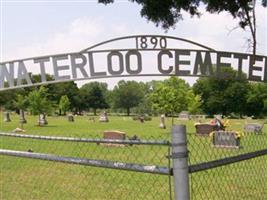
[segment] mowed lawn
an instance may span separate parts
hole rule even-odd
[[[141,173],[83,166],[22,158],[18,158],[6,156],[0,156],[0,199],[24,199],[100,199],[169,199],[169,176],[146,174]],[[191,196],[195,199],[267,199],[267,157],[258,158],[190,175],[191,189]],[[4,137],[0,137],[1,149],[25,151],[31,150],[35,152],[52,154],[64,156],[117,161],[121,162],[163,166],[168,167],[169,163],[167,157],[169,149],[167,146],[139,146],[113,147],[94,144],[71,142],[50,141]],[[131,117],[109,117],[110,123],[100,123],[97,116],[94,123],[88,116],[81,116],[75,117],[75,122],[68,122],[66,117],[48,117],[48,125],[44,127],[37,127],[37,116],[26,116],[28,123],[24,125],[25,134],[94,138],[102,138],[104,130],[117,130],[125,132],[130,137],[137,135],[140,139],[149,140],[171,140],[171,131],[172,119],[166,118],[167,129],[159,129],[159,117],[154,117],[151,121],[147,121],[143,124],[138,121],[133,121]],[[213,148],[209,137],[200,137],[195,135],[194,121],[180,121],[174,119],[175,124],[186,124],[187,130],[189,150],[189,162],[193,164],[240,154],[267,148],[267,125],[263,128],[265,133],[260,135],[246,134],[241,140],[241,146],[240,150],[232,149],[219,149]],[[12,122],[4,123],[1,112],[0,132],[10,132],[20,125],[18,116],[13,114],[11,118]],[[242,130],[245,120],[231,120],[229,129]]]

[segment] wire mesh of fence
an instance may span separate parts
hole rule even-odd
[[[247,132],[243,134],[244,121],[240,120],[234,121],[233,131],[229,129],[224,132],[214,132],[204,135],[196,134],[193,120],[183,121],[178,123],[186,124],[187,134],[187,141],[172,143],[171,121],[178,122],[172,119],[166,119],[168,129],[159,129],[159,120],[154,118],[151,122],[140,123],[128,117],[112,118],[110,123],[101,123],[91,120],[86,117],[75,117],[75,122],[69,122],[63,117],[48,117],[49,124],[45,127],[38,127],[32,116],[26,116],[30,118],[24,127],[28,131],[24,133],[10,133],[13,128],[17,126],[16,122],[0,123],[0,199],[91,199],[95,200],[102,199],[154,199],[174,199],[175,183],[174,179],[169,172],[175,172],[172,168],[173,160],[188,157],[189,165],[188,173],[184,170],[190,181],[190,199],[267,199],[267,180],[266,176],[267,126],[263,127],[261,132]],[[126,133],[123,140],[118,138],[110,140],[105,134],[106,130],[121,130]],[[180,152],[173,152],[173,146],[179,147],[187,145],[188,151]],[[12,114],[12,120],[17,118]]]
[[[16,135],[22,135],[25,137],[14,137],[14,134],[7,135],[17,126],[17,115],[11,115],[11,122],[7,123],[1,123],[1,132],[7,134],[0,136],[0,149],[16,151],[10,153],[24,152],[30,155],[39,156],[38,153],[44,154],[46,158],[51,158],[48,156],[56,156],[57,161],[52,161],[5,155],[0,155],[0,199],[69,199],[117,199],[170,199],[170,178],[167,174],[170,163],[168,156],[170,149],[168,142],[170,134],[169,130],[160,130],[158,126],[150,128],[151,123],[147,122],[143,124],[137,121],[133,121],[130,117],[116,118],[111,118],[110,123],[99,123],[97,117],[94,122],[85,116],[75,117],[75,122],[69,122],[65,117],[48,117],[48,125],[41,127],[36,126],[36,118],[32,116],[26,116],[29,122],[22,127],[27,130],[26,133],[16,133]],[[125,138],[121,144],[117,139],[113,142],[103,138],[105,130],[121,130],[126,133]],[[83,161],[97,163],[102,160],[104,164],[113,164],[117,169],[76,164],[57,162],[63,158],[67,158],[68,161],[77,162]],[[120,170],[126,166],[135,164],[134,171]],[[161,169],[156,167],[161,167],[165,170],[164,174],[152,174],[154,170]],[[142,166],[146,173],[135,172],[136,167]],[[39,138],[27,138],[28,134]],[[88,138],[88,142],[83,140]],[[48,136],[48,138],[39,136]]]
[[[10,149],[27,154],[34,155],[41,152],[47,158],[49,155],[58,156],[54,161],[33,160],[28,158],[15,158],[3,155],[1,156],[1,177],[2,199],[101,199],[168,199],[170,195],[169,192],[169,176],[157,174],[154,175],[136,172],[136,166],[131,166],[134,164],[144,166],[145,171],[152,172],[158,166],[162,166],[167,173],[169,163],[167,157],[169,150],[169,146],[163,141],[153,144],[157,141],[151,137],[143,141],[128,141],[134,144],[124,144],[125,141],[113,143],[103,143],[101,138],[87,138],[98,142],[86,142],[50,140],[40,139],[36,139],[21,137],[13,137],[19,134],[2,134],[1,139],[1,149]],[[102,168],[89,166],[81,166],[81,159],[90,159],[93,163],[100,162]],[[74,162],[78,157],[78,165],[69,164],[63,164],[58,162],[63,156]],[[111,163],[116,168],[123,169],[127,163],[130,166],[127,171],[112,169],[108,169]],[[16,192],[11,192],[13,188],[17,188]]]
[[[267,170],[267,132],[265,128],[259,135],[259,133],[251,132],[243,133],[231,130],[232,131],[222,131],[219,133],[212,133],[204,136],[198,135],[195,133],[188,133],[188,139],[189,159],[190,165],[189,170],[191,170],[190,179],[190,187],[191,199],[263,199],[267,199],[267,178],[266,174]]]

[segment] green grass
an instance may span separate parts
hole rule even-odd
[[[6,156],[0,156],[0,200],[29,199],[91,199],[95,200],[106,199],[149,199],[169,199],[169,176],[147,174],[117,170],[82,166]],[[267,199],[267,165],[266,156],[258,158],[190,175],[192,199]],[[151,165],[168,166],[168,147],[160,146],[137,146],[113,147],[85,143],[46,141],[6,137],[0,137],[0,149],[7,149],[25,151],[31,149],[35,152],[56,154],[56,155],[108,160]],[[23,126],[27,134],[75,137],[102,138],[104,130],[117,130],[125,132],[129,136],[137,135],[140,139],[157,140],[171,140],[171,119],[166,119],[167,129],[159,129],[159,118],[155,118],[142,124],[138,121],[134,121],[129,117],[110,117],[110,123],[99,123],[96,116],[96,122],[88,121],[89,117],[83,116],[75,117],[75,123],[68,122],[65,117],[48,117],[48,126],[42,127],[37,127],[37,116],[26,116],[28,123]],[[179,121],[175,119],[175,124],[186,123],[190,155],[190,163],[193,164],[263,149],[267,148],[267,134],[258,135],[248,134],[241,139],[241,146],[240,150],[230,149],[218,149],[211,147],[211,140],[207,137],[200,137],[195,135],[194,121]],[[1,117],[0,132],[10,132],[18,126],[18,116],[12,114],[10,123],[4,123]],[[230,129],[241,130],[245,122],[244,120],[232,120]],[[267,133],[266,125],[263,132]]]

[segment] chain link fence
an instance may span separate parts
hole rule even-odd
[[[235,199],[257,199],[262,200],[267,199],[267,174],[266,176],[267,168],[267,139],[266,128],[261,134],[253,133],[244,133],[240,138],[239,148],[217,147],[213,145],[212,136],[208,135],[203,137],[192,133],[187,133],[188,139],[189,161],[191,170],[190,179],[190,193],[191,199],[210,199],[214,200]]]
[[[22,134],[0,133],[2,151],[0,152],[1,166],[0,182],[1,188],[1,199],[109,199],[170,199],[170,183],[169,168],[170,162],[168,158],[170,147],[168,142],[156,140],[152,137],[147,140],[129,140],[121,141],[117,140],[113,141],[94,136],[86,138],[82,138],[52,137]]]
[[[200,135],[196,133],[192,124],[187,124],[187,142],[171,141],[171,131],[166,135],[156,135],[152,137],[153,133],[134,139],[130,137],[123,141],[104,139],[97,134],[80,133],[78,136],[71,133],[71,126],[68,136],[62,132],[53,132],[54,127],[38,128],[38,134],[33,132],[17,134],[5,132],[0,133],[0,178],[0,200],[19,199],[90,199],[98,200],[111,199],[146,199],[157,200],[176,199],[176,189],[181,189],[181,185],[175,185],[175,176],[176,170],[173,166],[175,161],[188,157],[188,170],[185,175],[189,177],[190,199],[200,200],[205,199],[257,199],[261,200],[267,199],[267,129],[266,125],[261,133],[246,133],[238,136],[239,140],[237,149],[224,145],[218,146],[214,145],[214,134]],[[188,152],[172,151],[186,145]],[[48,130],[49,134],[44,134]]]

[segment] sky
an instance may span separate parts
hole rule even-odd
[[[35,56],[49,55],[59,53],[76,52],[103,41],[118,37],[139,34],[154,34],[167,35],[189,39],[200,43],[220,51],[229,51],[247,53],[249,52],[246,41],[250,37],[250,33],[239,28],[234,30],[239,21],[233,19],[228,13],[210,14],[204,12],[200,18],[196,17],[192,18],[188,15],[184,13],[184,20],[179,22],[176,26],[167,32],[161,28],[141,17],[140,14],[141,7],[135,3],[131,3],[127,0],[119,0],[114,3],[107,6],[100,4],[93,0],[81,1],[48,1],[28,0],[26,1],[0,0],[0,10],[1,24],[0,28],[1,48],[0,61],[4,61]],[[267,9],[258,6],[256,10],[257,22],[257,35],[258,45],[257,54],[263,55],[267,55]],[[119,79],[113,79],[111,80],[105,80],[112,88]],[[141,80],[149,81],[152,78],[142,78]],[[140,80],[140,78],[136,78],[133,80]]]

